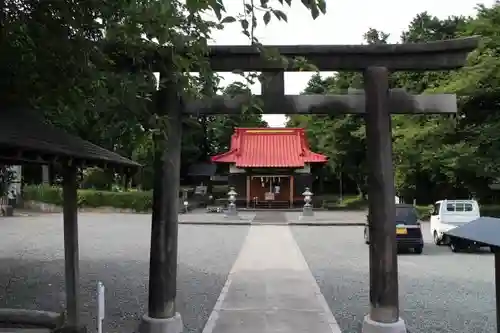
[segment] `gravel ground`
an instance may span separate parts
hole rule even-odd
[[[453,254],[447,247],[435,247],[428,238],[423,255],[399,254],[400,286],[402,317],[406,320],[410,333],[433,333],[456,332],[483,333],[495,332],[493,269],[493,256],[488,253],[467,253]],[[135,332],[140,316],[146,312],[150,217],[146,215],[84,213],[80,215],[81,288],[84,310],[83,319],[92,332],[95,326],[95,286],[98,280],[104,281],[107,289],[107,305],[106,332]],[[0,219],[0,306],[59,311],[63,306],[64,299],[63,278],[63,247],[61,215],[40,215],[40,216]],[[292,227],[294,235],[336,318],[344,333],[360,332],[361,322],[368,309],[368,249],[362,239],[362,227],[346,226],[342,227]],[[248,232],[248,226],[201,226],[181,225],[179,237],[178,306],[186,326],[185,332],[201,332]],[[428,237],[427,229],[423,234]]]
[[[95,291],[97,280],[103,281],[106,287],[106,311],[105,332],[135,332],[138,320],[146,311],[150,232],[150,219],[149,215],[101,214],[80,214],[81,284],[82,301],[84,308],[83,319],[92,333],[96,325],[94,321],[96,310]],[[64,275],[62,224],[60,215],[50,214],[31,217],[0,219],[0,307],[17,307],[58,311],[64,306]],[[181,225],[179,232],[178,310],[182,315],[186,328],[185,332],[200,332],[212,310],[248,231],[248,226],[197,226]]]
[[[441,333],[448,332],[491,333],[495,332],[495,311],[493,257],[489,252],[453,254],[447,247],[438,247],[432,244],[428,231],[424,230],[426,242],[423,255],[403,254],[398,255],[401,316],[406,321],[409,333]],[[348,227],[293,227],[293,233],[343,333],[361,332],[361,325],[363,318],[369,311],[368,258],[368,246],[363,243],[362,227],[346,226]],[[424,224],[426,230],[429,226]]]

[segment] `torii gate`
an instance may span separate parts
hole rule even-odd
[[[254,46],[211,46],[207,56],[213,71],[228,72],[236,70],[247,71],[261,71],[269,79],[263,87],[264,114],[280,113],[319,113],[326,114],[349,113],[366,114],[367,155],[371,166],[368,171],[370,224],[370,312],[364,319],[363,332],[406,332],[404,321],[399,316],[397,254],[394,224],[395,206],[394,174],[392,156],[391,113],[456,113],[456,99],[454,95],[427,95],[411,96],[400,90],[389,90],[389,74],[394,71],[420,71],[457,69],[464,65],[467,54],[478,46],[479,38],[472,37],[431,43],[325,46],[273,46],[281,55],[292,58],[304,57],[321,71],[334,71],[343,70],[364,72],[364,96],[357,94],[323,96],[317,95],[284,96],[284,71],[299,71],[293,67],[283,68],[282,63],[265,60]],[[246,102],[244,97],[215,97],[183,104],[174,81],[168,77],[173,74],[163,71],[160,78],[168,82],[158,93],[156,113],[168,115],[169,141],[162,136],[156,136],[156,143],[165,148],[155,156],[155,183],[153,199],[150,264],[149,301],[148,313],[142,320],[140,332],[165,332],[180,333],[182,329],[182,320],[175,307],[177,266],[178,208],[177,201],[179,189],[181,140],[181,114],[222,114],[239,112],[241,104]],[[153,63],[167,62],[156,51],[150,58]],[[167,68],[173,65],[166,63]]]

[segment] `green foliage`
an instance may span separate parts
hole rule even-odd
[[[258,40],[253,37],[253,30],[262,20],[266,25],[273,19],[287,21],[286,9],[291,6],[293,0],[259,1],[240,0],[243,11],[230,17],[224,6],[229,1],[217,0],[198,1],[194,0],[98,1],[68,0],[53,1],[5,0],[2,7],[2,44],[3,56],[0,71],[9,80],[2,80],[0,94],[5,106],[38,109],[47,121],[96,144],[125,156],[132,156],[147,165],[139,180],[146,180],[146,187],[151,187],[152,132],[169,135],[152,102],[157,85],[151,69],[146,63],[144,50],[158,49],[158,45],[171,47],[157,51],[173,60],[161,70],[169,73],[170,77],[161,77],[160,87],[171,82],[177,87],[179,95],[187,99],[200,98],[208,92],[200,87],[217,84],[217,75],[211,71],[206,56],[208,43],[213,32],[238,22],[252,44],[261,49]],[[200,146],[207,134],[207,125],[195,116],[184,121],[183,167],[200,160],[206,160],[213,142]],[[301,1],[314,18],[326,11],[326,0]],[[214,119],[211,128],[229,128],[239,125],[261,123],[260,116],[249,122],[233,119],[229,124],[222,119]],[[116,66],[121,55],[128,55],[137,67],[130,71]],[[221,138],[226,143],[227,133],[214,134],[214,140]],[[270,50],[263,56],[280,56]]]
[[[268,127],[268,124],[262,118],[262,111],[257,104],[251,104],[251,105],[244,107],[241,114],[231,115],[219,115],[208,117],[207,122],[207,134],[210,141],[210,153],[215,154],[225,152],[229,149],[232,135],[236,127]],[[239,95],[251,95],[250,89],[241,83],[236,82],[227,86],[223,92],[224,95],[233,97]]]
[[[125,53],[133,58],[135,64],[144,64],[144,50],[155,48],[160,44],[170,46],[172,63],[168,80],[174,82],[181,96],[189,99],[213,95],[217,91],[218,77],[210,69],[206,60],[207,42],[215,30],[235,25],[265,57],[308,70],[315,69],[303,59],[285,59],[274,50],[263,50],[254,33],[256,26],[277,20],[288,21],[286,10],[293,0],[240,0],[242,12],[234,14],[227,13],[225,7],[229,0],[185,1],[155,0],[122,2],[109,0],[101,1],[63,0],[59,1],[6,0],[2,8],[3,54],[0,71],[9,80],[2,80],[0,94],[5,105],[38,109],[49,122],[92,142],[141,162],[145,167],[135,180],[145,188],[152,187],[153,132],[168,133],[151,102],[156,88],[156,82],[148,65],[134,71],[116,71],[116,61],[109,47],[119,44],[123,46],[113,53]],[[459,94],[459,113],[457,117],[400,115],[393,117],[395,177],[398,195],[425,203],[446,197],[477,197],[483,202],[494,202],[499,198],[487,185],[500,178],[500,141],[495,139],[500,130],[500,115],[497,111],[500,99],[500,5],[498,1],[490,7],[479,6],[475,17],[452,17],[440,19],[423,12],[415,17],[401,37],[401,42],[433,41],[472,35],[484,36],[480,48],[471,54],[465,69],[449,72],[395,73],[391,78],[391,86],[404,88],[414,93],[433,92],[450,92]],[[329,178],[334,179],[341,175],[353,184],[358,195],[363,198],[366,193],[366,172],[368,165],[365,155],[364,120],[354,115],[325,117],[319,116],[295,115],[289,119],[289,126],[306,127],[312,148],[329,156]],[[261,117],[261,106],[258,101],[247,106],[242,116],[186,117],[183,124],[182,171],[195,162],[207,160],[210,155],[227,150],[234,126],[266,126]],[[312,77],[306,93],[343,93],[348,87],[361,88],[363,83],[360,73],[343,72],[329,78]],[[249,93],[247,84],[259,79],[255,73],[241,74],[247,79],[246,84],[229,86],[224,93],[229,95]],[[326,11],[326,0],[300,1],[314,18]],[[364,36],[367,43],[386,43],[388,34],[371,28]],[[85,176],[85,186],[104,189],[106,181],[97,173]],[[186,74],[194,71],[196,66],[199,75]],[[160,86],[168,83],[163,77]]]
[[[30,185],[23,188],[23,200],[30,201],[37,201],[51,204],[59,206],[62,206],[63,202],[63,197],[62,188],[54,186],[38,185]]]
[[[482,205],[480,208],[481,217],[482,216],[486,216],[500,218],[500,205]]]
[[[416,94],[442,92],[457,93],[459,101],[459,113],[455,116],[397,115],[392,117],[393,137],[393,150],[396,192],[408,202],[416,198],[418,203],[428,203],[445,198],[465,198],[473,196],[485,203],[493,203],[500,198],[488,185],[500,178],[500,141],[496,139],[500,130],[500,115],[498,108],[500,100],[500,29],[497,23],[500,19],[500,1],[489,7],[479,6],[475,17],[450,17],[442,20],[425,12],[418,14],[410,23],[407,30],[401,36],[401,43],[425,42],[476,35],[483,36],[481,46],[469,56],[466,66],[462,70],[442,72],[398,72],[391,76],[391,86],[405,89]],[[366,174],[367,166],[364,121],[355,115],[322,116],[294,115],[289,117],[288,125],[306,127],[312,148],[327,155],[329,159],[330,178],[337,178],[341,174],[356,186],[357,193],[366,194]],[[344,93],[349,87],[362,88],[362,76],[354,73],[341,73],[327,78],[313,77],[305,91],[307,93]],[[388,35],[371,28],[364,36],[367,43],[385,43]]]
[[[357,115],[314,115],[310,116],[300,115],[289,116],[287,127],[305,127],[311,148],[328,156],[328,166],[332,174],[336,175],[343,173],[355,183],[359,197],[366,197],[366,179],[365,175],[366,161],[366,151],[365,128],[363,118]],[[323,79],[318,75],[313,76],[304,92],[310,94],[332,94],[346,93],[349,88],[359,89],[363,87],[361,74],[353,72],[342,72],[334,76]],[[379,33],[371,28],[364,36],[368,43],[386,43],[388,35]]]
[[[367,209],[368,205],[367,200],[360,196],[347,196],[342,199],[342,202],[339,202],[338,197],[336,200],[323,202],[323,208],[330,210],[363,210]]]
[[[0,165],[0,197],[7,195],[11,183],[14,179],[14,173],[9,167],[4,165]]]
[[[416,208],[419,219],[419,220],[423,221],[427,221],[430,219],[430,215],[432,210],[432,206],[430,205],[428,206],[418,206],[414,207]]]
[[[327,202],[324,208],[331,210],[368,210],[368,201],[358,196],[354,196],[352,197],[347,197],[342,203],[336,202]],[[430,217],[432,206],[416,206],[417,213],[420,220],[424,221],[428,221]],[[484,209],[486,213],[490,212],[494,212],[500,216],[500,210],[497,210],[498,207],[494,206],[482,206],[481,209]],[[494,216],[492,215],[484,215],[487,216]]]
[[[494,217],[500,218],[500,205],[480,205],[480,212],[481,216],[485,216]],[[432,205],[428,205],[430,206],[416,206],[416,207],[418,214],[420,220],[425,221],[429,221],[431,212],[432,210]]]
[[[82,188],[86,189],[103,190],[109,190],[114,181],[113,176],[114,175],[99,168],[91,168],[84,170],[83,178],[81,184]]]
[[[120,209],[130,209],[137,212],[146,212],[150,210],[152,206],[152,193],[148,191],[140,191],[118,192],[91,190],[78,190],[78,206],[83,208],[110,207]],[[26,186],[23,190],[23,199],[51,204],[59,206],[62,206],[63,202],[62,189],[59,187],[54,187],[41,185],[39,186]]]

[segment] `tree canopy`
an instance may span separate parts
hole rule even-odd
[[[446,198],[475,196],[486,202],[496,199],[496,195],[489,185],[500,178],[500,146],[495,134],[500,130],[500,116],[498,109],[500,98],[499,71],[500,61],[498,55],[500,44],[498,21],[500,17],[500,2],[490,7],[479,6],[474,17],[451,17],[440,19],[425,12],[416,15],[399,39],[401,43],[434,41],[474,35],[484,36],[481,46],[469,56],[466,66],[462,70],[446,72],[403,72],[392,74],[391,86],[405,89],[413,93],[436,93],[443,92],[456,93],[459,101],[459,111],[456,116],[396,115],[392,117],[393,137],[393,152],[397,193],[409,200],[416,198],[419,202],[428,203],[434,200]],[[288,126],[306,126],[313,149],[329,155],[328,168],[334,176],[341,173],[352,182],[360,194],[366,193],[366,149],[364,121],[361,117],[353,115],[321,116],[294,115],[289,117]],[[304,92],[311,93],[336,93],[349,87],[362,88],[362,78],[359,74],[342,72],[326,79],[316,75],[310,81]],[[367,43],[385,43],[389,35],[371,28],[364,36]]]
[[[146,189],[151,184],[152,134],[157,129],[156,114],[151,102],[156,89],[156,81],[150,68],[142,66],[140,70],[120,71],[109,51],[109,45],[120,45],[120,52],[126,52],[137,64],[145,63],[142,49],[159,45],[171,46],[176,85],[187,99],[217,93],[231,94],[250,93],[246,84],[234,84],[221,91],[216,73],[211,71],[204,57],[212,32],[225,27],[240,29],[257,48],[261,45],[255,35],[256,27],[274,20],[287,21],[286,10],[295,0],[240,0],[242,11],[233,15],[227,14],[224,6],[230,0],[151,0],[131,1],[47,0],[4,0],[1,5],[2,60],[0,64],[1,84],[0,97],[8,107],[27,107],[39,110],[47,121],[94,143],[135,159],[145,165],[140,181]],[[392,74],[390,86],[404,88],[412,93],[451,92],[459,95],[459,113],[455,116],[393,115],[394,159],[397,193],[424,202],[445,197],[474,195],[484,200],[495,200],[495,194],[488,185],[500,178],[500,145],[495,135],[500,129],[500,117],[496,112],[499,104],[500,29],[496,23],[500,20],[500,2],[489,7],[479,5],[473,17],[452,17],[440,19],[426,12],[417,14],[400,37],[400,43],[438,40],[475,35],[483,36],[481,46],[469,56],[467,66],[461,70],[448,72],[404,72]],[[288,126],[306,127],[313,149],[329,156],[327,178],[334,182],[340,175],[347,180],[347,186],[362,194],[366,193],[366,143],[363,117],[353,115],[317,116],[296,115],[289,117]],[[208,160],[209,156],[227,150],[234,126],[266,126],[259,107],[249,105],[241,115],[192,117],[184,118],[182,166]],[[350,87],[361,88],[363,83],[360,73],[342,72],[327,78],[313,77],[305,91],[309,93],[339,93]],[[314,18],[326,11],[326,0],[300,1]],[[364,36],[367,43],[386,43],[389,36],[381,31],[371,28]],[[187,47],[191,50],[188,54],[178,51]],[[195,67],[200,71],[197,75],[191,74]],[[253,73],[246,78],[250,81],[256,77]],[[214,87],[208,94],[207,87]]]
[[[229,0],[183,0],[100,1],[78,0],[4,0],[0,8],[2,27],[2,60],[0,64],[1,83],[0,97],[11,108],[33,108],[42,113],[47,121],[94,143],[126,156],[131,156],[145,165],[144,174],[150,173],[149,167],[152,160],[152,133],[158,125],[156,112],[151,103],[157,85],[152,70],[145,66],[133,71],[119,70],[109,46],[120,45],[116,52],[125,52],[138,64],[145,64],[142,50],[161,45],[170,46],[174,77],[180,93],[187,98],[195,98],[205,91],[201,88],[205,84],[217,86],[217,73],[212,73],[204,58],[212,32],[230,25],[239,25],[241,32],[249,38],[249,43],[260,46],[253,30],[260,24],[267,24],[272,20],[287,21],[286,10],[295,0],[256,1],[240,0],[243,10],[231,16],[224,9]],[[184,165],[207,159],[209,155],[226,149],[234,126],[266,126],[258,112],[250,107],[242,116],[185,118],[182,156]],[[302,1],[304,7],[314,18],[326,11],[326,0]],[[234,89],[245,88],[234,85],[226,89],[225,94],[234,93]],[[177,51],[189,47],[189,53]],[[199,72],[197,76],[192,73],[195,67]]]

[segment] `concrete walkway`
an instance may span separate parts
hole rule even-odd
[[[288,226],[263,226],[252,226],[240,253],[230,273],[213,311],[206,324],[203,333],[306,333],[340,333],[340,329],[335,320]]]
[[[286,216],[283,212],[275,211],[257,211],[255,217],[252,222],[254,224],[284,224],[286,225],[288,221],[287,220]]]

